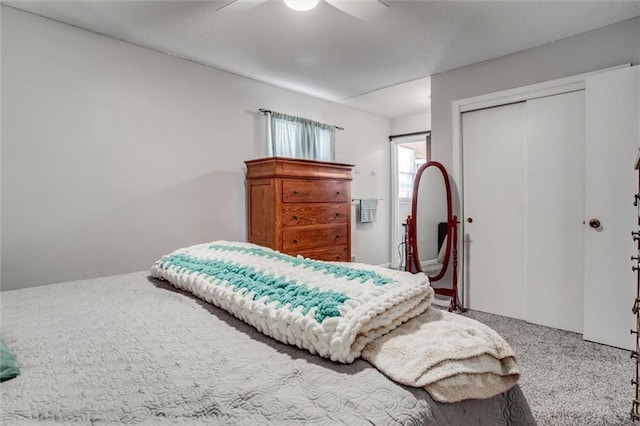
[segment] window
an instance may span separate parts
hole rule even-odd
[[[412,197],[414,177],[417,169],[415,152],[413,148],[409,148],[399,145],[398,146],[398,199],[411,199]]]
[[[268,121],[268,148],[269,156],[277,156],[309,159],[321,161],[334,161],[335,153],[335,127],[303,118],[288,115],[276,112],[267,113]]]

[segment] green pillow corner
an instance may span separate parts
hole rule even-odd
[[[18,367],[15,359],[9,349],[1,339],[0,342],[0,382],[11,379],[17,376],[20,371]]]

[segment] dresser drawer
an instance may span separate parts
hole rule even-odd
[[[313,225],[339,223],[347,223],[347,214],[349,205],[342,203],[328,204],[308,203],[306,204],[284,204],[282,210],[282,221],[283,227],[299,226],[304,225]]]
[[[308,180],[300,180],[292,179],[282,181],[282,200],[284,203],[319,202],[347,202],[349,197],[350,181],[330,181]]]
[[[347,245],[347,224],[342,225],[319,226],[307,227],[298,227],[283,230],[282,248],[284,252],[289,253],[293,251],[325,247],[329,247],[335,245]]]
[[[347,246],[333,246],[333,247],[321,249],[303,250],[296,253],[293,255],[302,255],[303,257],[317,260],[330,261],[335,261],[350,262],[350,256],[349,251]]]

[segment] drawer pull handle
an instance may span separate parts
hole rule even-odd
[[[297,239],[293,239],[293,243],[296,244],[297,244],[298,240]]]
[[[335,239],[340,239],[340,235],[336,235]]]
[[[336,195],[340,195],[340,191],[336,191]]]
[[[297,215],[293,215],[293,220],[297,220],[298,219]]]
[[[294,190],[292,194],[294,195],[294,196],[298,194],[298,191],[296,190]]]
[[[640,231],[634,232],[632,230],[631,235],[634,241],[636,241],[640,239]]]
[[[335,217],[339,217],[341,215],[339,213],[335,213]]]

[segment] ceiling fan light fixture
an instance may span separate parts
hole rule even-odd
[[[293,10],[298,11],[307,11],[312,9],[318,4],[319,0],[284,0],[284,2],[287,6]]]

